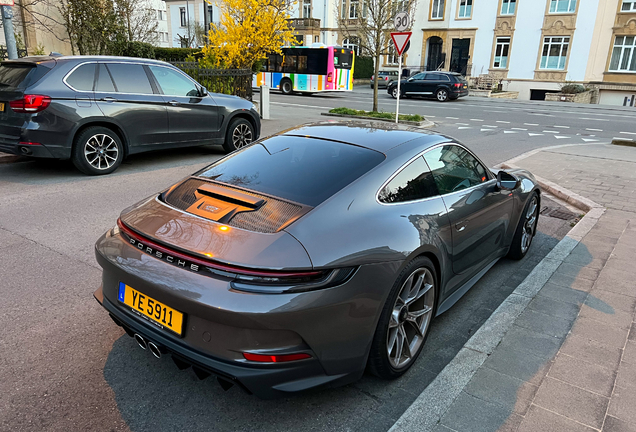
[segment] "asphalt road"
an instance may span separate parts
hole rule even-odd
[[[301,395],[279,401],[261,401],[235,387],[225,393],[214,380],[198,381],[191,371],[179,372],[168,357],[158,360],[142,350],[112,322],[91,295],[100,283],[101,272],[93,256],[94,241],[115,223],[120,210],[164,188],[221,156],[219,149],[199,148],[132,156],[115,174],[103,177],[83,177],[68,162],[34,161],[0,165],[0,350],[0,431],[126,430],[139,431],[205,430],[228,431],[346,430],[385,431],[455,355],[469,337],[568,230],[569,221],[546,217],[540,219],[539,233],[529,255],[520,262],[501,260],[455,307],[434,322],[425,350],[413,369],[401,379],[389,383],[369,376],[347,387]],[[526,147],[512,147],[503,139],[491,139],[476,130],[460,131],[489,164],[498,162],[525,151]],[[292,125],[321,118],[319,110],[293,106],[273,105],[274,120],[264,122],[264,133],[270,133]],[[439,113],[436,106],[427,101],[411,101],[425,111]],[[365,105],[363,91],[346,96]],[[331,98],[311,98],[313,105],[343,97]],[[552,141],[526,140],[533,145],[550,145]],[[307,98],[293,96],[294,104]],[[454,128],[444,121],[439,128]],[[545,205],[558,206],[546,200]]]

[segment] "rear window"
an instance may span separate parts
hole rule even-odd
[[[42,65],[37,66],[29,64],[11,63],[8,62],[0,64],[0,90],[7,88],[25,88],[33,84],[46,74],[50,69],[49,67]]]
[[[351,69],[353,64],[353,52],[349,50],[341,49],[334,49],[334,67],[337,69]]]
[[[383,154],[366,148],[335,142],[310,138],[286,136],[276,136],[248,147],[206,168],[196,175],[203,177],[311,206],[318,205],[382,162],[385,158]]]
[[[66,79],[67,84],[77,90],[84,91],[92,91],[94,82],[95,74],[95,65],[96,64],[92,63],[82,65],[73,71]]]

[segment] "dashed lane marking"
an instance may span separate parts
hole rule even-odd
[[[460,118],[450,117],[446,117],[446,119],[458,120]]]
[[[531,137],[536,136],[541,136],[544,134],[536,133],[529,133],[527,134]]]
[[[621,134],[636,135],[636,133],[632,132],[620,132]]]
[[[524,123],[524,125],[529,126],[539,126],[539,124]]]
[[[509,124],[512,122],[506,121],[495,121],[498,123]]]
[[[584,120],[599,121],[609,122],[611,120],[606,119],[590,118],[580,118],[580,120]]]
[[[498,126],[488,125],[482,125],[482,127],[487,128],[498,128]]]
[[[523,128],[510,128],[513,130],[526,131],[529,129]]]
[[[560,132],[558,131],[544,130],[543,133],[554,133],[556,134]]]
[[[558,126],[556,125],[552,127],[557,128],[568,129],[571,127],[567,126]]]
[[[482,122],[485,120],[479,119],[470,119],[471,121]]]
[[[463,126],[458,128],[460,130],[468,129],[472,129],[471,127]]]
[[[514,134],[518,133],[518,132],[510,130],[506,130],[505,129],[504,134]]]
[[[557,139],[567,139],[572,137],[566,136],[558,136],[558,135],[554,137]]]
[[[586,138],[582,138],[583,141],[586,142],[597,142],[600,140]]]
[[[604,130],[599,129],[587,128],[586,131],[592,131],[601,132]]]

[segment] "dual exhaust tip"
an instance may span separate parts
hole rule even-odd
[[[149,341],[139,334],[135,333],[133,337],[141,349],[145,350],[149,350],[152,354],[152,355],[158,359],[160,359],[162,355],[162,349],[157,345],[153,342]]]

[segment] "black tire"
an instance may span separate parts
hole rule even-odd
[[[437,100],[440,102],[445,102],[449,100],[449,93],[447,89],[445,89],[441,88],[443,89],[438,89],[435,95]]]
[[[223,147],[228,153],[247,146],[253,142],[255,138],[255,133],[253,125],[247,120],[243,118],[236,118],[231,121],[226,133],[225,141]]]
[[[280,81],[279,87],[281,91],[284,95],[289,95],[293,93],[293,86],[292,82],[289,78],[285,78]]]
[[[427,257],[417,257],[410,262],[398,276],[384,305],[372,343],[367,364],[367,369],[371,374],[384,379],[394,379],[403,375],[413,365],[420,354],[424,346],[429,333],[431,321],[435,315],[437,307],[438,281],[434,265]],[[416,351],[407,357],[408,362],[397,369],[389,357],[391,356],[390,345],[393,346],[390,341],[391,331],[390,327],[394,313],[394,309],[398,306],[398,296],[403,289],[410,277],[424,269],[430,274],[431,286],[422,297],[422,302],[431,302],[430,312],[421,318],[426,319],[426,326],[422,337],[418,336],[419,340]],[[408,303],[401,308],[409,308]],[[431,293],[432,299],[427,297]],[[413,331],[415,327],[408,327]],[[413,305],[419,301],[418,299]]]
[[[109,128],[99,126],[92,126],[87,128],[75,137],[72,152],[72,161],[75,167],[83,173],[89,175],[105,175],[114,172],[120,165],[123,159],[124,153],[124,147],[119,135]]]
[[[520,260],[526,255],[531,246],[534,237],[536,233],[539,216],[540,202],[540,198],[537,192],[534,192],[528,199],[520,218],[508,253],[508,257],[515,260]],[[534,221],[529,221],[528,214],[534,204]],[[529,235],[529,239],[524,236],[524,232]],[[528,244],[524,244],[524,240],[528,240]]]
[[[390,93],[393,98],[396,99],[397,99],[398,90],[396,85],[395,87],[392,88]],[[404,97],[404,93],[402,91],[401,96],[402,97]]]
[[[374,85],[372,83],[370,86],[371,89],[374,89]]]

